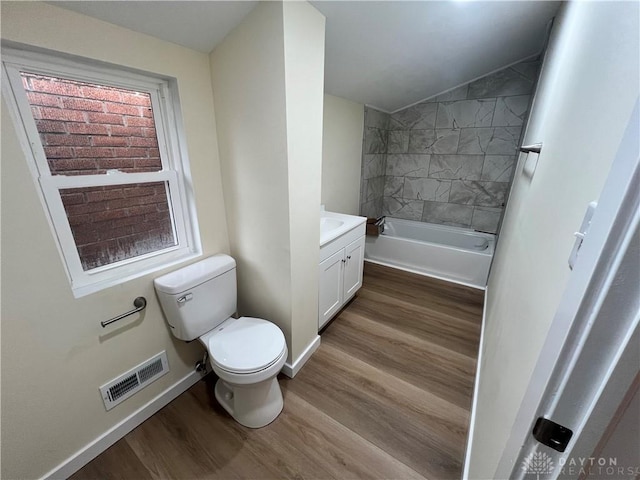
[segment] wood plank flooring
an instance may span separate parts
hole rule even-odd
[[[460,479],[467,433],[481,323],[483,295],[480,291],[368,263],[365,267],[364,285],[356,297],[323,331],[321,346],[293,380],[283,376],[280,381],[285,399],[284,411],[270,426],[256,430],[248,429],[234,422],[217,403],[212,392],[216,378],[210,374],[72,476],[73,479],[355,479]]]

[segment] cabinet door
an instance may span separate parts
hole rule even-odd
[[[344,250],[341,250],[319,264],[319,305],[318,328],[324,326],[341,307],[343,302],[343,270]]]
[[[361,237],[345,247],[345,254],[344,283],[343,303],[348,300],[359,290],[362,285],[363,275],[364,256],[365,236]]]

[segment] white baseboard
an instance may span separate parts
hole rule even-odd
[[[472,406],[466,447],[462,480],[469,480],[469,475],[470,461],[472,449],[474,429],[476,418],[476,413],[478,398],[478,390],[480,378],[480,370],[482,357],[482,353],[486,323],[486,318],[488,298],[488,286],[485,288],[484,299],[482,321],[481,333],[479,345],[476,372],[474,384],[474,390]]]
[[[306,348],[303,352],[292,364],[286,363],[285,364],[282,369],[282,373],[291,378],[293,378],[300,370],[320,345],[321,339],[320,335],[316,335],[314,339]]]
[[[54,479],[67,478],[84,466],[154,414],[200,380],[203,376],[194,370],[172,385],[127,417],[70,457],[42,477],[42,479]]]

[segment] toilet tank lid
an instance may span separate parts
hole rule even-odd
[[[225,273],[235,268],[236,264],[235,260],[230,256],[223,254],[217,254],[159,277],[154,280],[154,285],[157,291],[172,294],[178,294],[195,287],[207,281]]]

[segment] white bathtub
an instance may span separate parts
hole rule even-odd
[[[469,229],[392,218],[386,217],[384,233],[378,237],[366,236],[365,260],[477,288],[485,289],[495,244],[495,235],[477,232]]]

